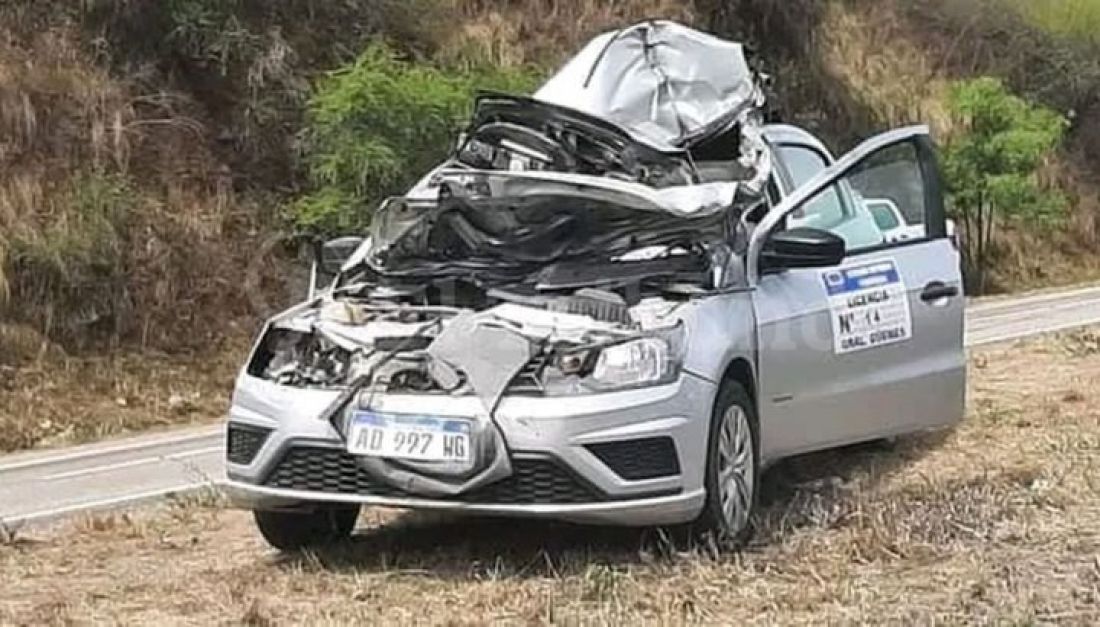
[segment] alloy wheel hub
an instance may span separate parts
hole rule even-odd
[[[735,535],[747,526],[755,487],[755,465],[751,429],[746,415],[741,407],[735,405],[728,408],[723,416],[719,432],[718,455],[718,484],[721,501],[723,519],[730,534]]]

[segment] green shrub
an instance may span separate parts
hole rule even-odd
[[[944,151],[944,168],[950,194],[953,215],[962,222],[966,270],[971,289],[980,293],[986,289],[986,276],[991,260],[991,248],[997,224],[1004,219],[1035,226],[1048,226],[1058,222],[1066,210],[1066,199],[1059,191],[1039,188],[1036,178],[1036,171],[1060,143],[1067,127],[1067,121],[1053,110],[1032,105],[1009,92],[998,79],[979,78],[956,83],[951,92],[949,102],[951,112],[962,131],[949,142]]]
[[[385,45],[372,44],[351,64],[333,73],[320,82],[310,102],[306,135],[307,169],[313,191],[292,205],[291,218],[298,228],[324,234],[359,229],[369,223],[371,209],[384,197],[402,192],[446,156],[453,147],[457,130],[468,116],[476,91],[484,89],[527,93],[537,83],[534,71],[518,70],[440,68],[403,60]]]

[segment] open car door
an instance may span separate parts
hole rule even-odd
[[[960,420],[964,411],[965,361],[963,342],[964,301],[958,252],[948,236],[940,176],[935,151],[926,126],[896,130],[871,139],[813,177],[773,208],[752,233],[747,260],[758,329],[758,370],[762,457],[767,460],[829,447],[950,425]],[[911,236],[901,240],[879,230],[864,199],[892,202],[899,210]],[[792,242],[818,243],[844,241],[844,253],[827,262],[807,248],[805,258],[791,253]]]

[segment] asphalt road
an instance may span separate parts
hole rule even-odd
[[[30,452],[0,457],[0,525],[15,528],[31,523],[38,523],[76,512],[111,508],[215,486],[225,477],[222,465],[224,438],[221,425],[179,430],[56,450]],[[973,346],[999,342],[1086,325],[1100,323],[1100,286],[1014,298],[979,301],[968,307],[966,319],[966,345]]]

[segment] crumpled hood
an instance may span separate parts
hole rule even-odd
[[[620,30],[602,34],[590,42],[534,95],[538,100],[575,109],[614,123],[658,149],[675,150],[735,120],[741,112],[763,105],[763,94],[746,59],[742,45],[717,38],[670,21],[649,21]]]
[[[406,198],[413,200],[431,200],[438,197],[439,187],[445,183],[455,184],[454,189],[476,190],[493,198],[550,197],[596,200],[643,211],[662,212],[684,217],[712,215],[726,209],[732,204],[739,186],[738,182],[722,182],[654,188],[638,183],[605,177],[546,171],[480,171],[464,169],[444,169],[436,171],[426,184],[413,189]]]

